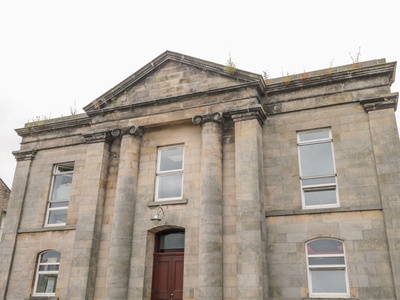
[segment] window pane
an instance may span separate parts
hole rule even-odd
[[[347,291],[346,289],[345,270],[311,270],[312,289],[313,293],[346,293]]]
[[[56,202],[51,202],[49,205],[50,208],[67,207],[68,207],[69,203],[69,201],[62,201],[58,202],[58,201]]]
[[[305,132],[299,133],[299,140],[300,142],[317,140],[330,138],[329,134],[329,130],[325,130],[323,131]]]
[[[68,163],[61,165],[57,165],[55,172],[58,173],[68,172],[72,172],[74,168],[74,164],[72,163]]]
[[[317,255],[336,254],[342,254],[344,253],[343,248],[343,243],[339,241],[335,240],[325,239],[320,239],[322,240],[318,240],[308,243],[307,246],[307,251],[309,255]]]
[[[55,265],[51,264],[52,265],[40,265],[39,267],[39,271],[58,271],[59,269],[59,265]]]
[[[59,275],[55,274],[41,274],[38,276],[38,280],[36,292],[39,293],[55,293],[56,289],[57,277]]]
[[[177,174],[175,175],[163,176],[159,176],[159,183],[158,198],[176,198],[181,197],[182,185],[182,174]]]
[[[329,143],[324,143],[308,145],[304,145],[300,146],[300,152],[301,174],[302,177],[314,176],[329,175],[335,174],[333,160],[333,156],[332,149],[330,141]]]
[[[69,200],[71,187],[72,179],[72,174],[65,174],[61,175],[56,175],[54,179],[53,189],[52,194],[52,198],[51,196],[52,201]]]
[[[173,149],[165,149],[161,150],[160,167],[159,171],[163,171],[178,170],[182,169],[183,164],[183,148],[177,148]]]
[[[302,179],[302,182],[303,186],[317,185],[334,184],[336,183],[334,175],[330,177],[315,178],[307,179]]]
[[[185,239],[184,233],[169,233],[171,234],[167,234],[160,237],[160,250],[171,249],[183,249],[184,247],[184,237]]]
[[[335,189],[331,189],[329,190],[318,190],[304,191],[305,204],[306,206],[319,205],[335,204],[337,203],[336,196],[336,191]]]
[[[55,210],[49,211],[49,215],[48,224],[66,223],[67,209],[63,210]]]
[[[342,256],[338,257],[310,257],[309,260],[309,265],[343,265],[345,264],[344,257]]]

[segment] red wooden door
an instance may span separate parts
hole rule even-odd
[[[151,300],[183,300],[183,274],[184,258],[183,253],[155,253],[154,256],[153,275],[152,294]]]

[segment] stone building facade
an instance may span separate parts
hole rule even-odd
[[[0,299],[197,299],[201,300],[240,299],[395,299],[400,298],[400,143],[395,118],[398,94],[390,91],[395,75],[396,63],[388,63],[382,59],[275,79],[264,80],[261,76],[177,53],[167,51],[85,107],[83,114],[27,124],[16,132],[22,137],[21,148],[14,152],[17,163],[3,239],[0,244]]]
[[[2,235],[5,219],[8,202],[10,194],[10,192],[11,192],[9,188],[0,177],[0,240],[1,242]]]

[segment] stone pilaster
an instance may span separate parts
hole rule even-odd
[[[375,109],[367,110],[369,118],[370,129],[376,165],[376,169],[381,199],[382,203],[384,220],[388,243],[390,260],[392,269],[396,299],[400,298],[400,249],[399,245],[400,229],[400,180],[399,176],[400,168],[400,147],[399,134],[397,129],[394,111],[392,107],[386,107],[383,105],[375,105]],[[389,101],[385,100],[383,104]]]
[[[222,220],[223,216],[222,195],[222,113],[218,112],[210,115],[195,116],[192,122],[196,125],[202,125],[201,164],[200,189],[200,213],[199,236],[199,295],[198,299],[217,300],[223,299],[223,277],[222,236]]]
[[[12,191],[9,201],[7,211],[7,217],[5,221],[2,239],[0,243],[0,299],[7,299],[7,291],[9,278],[13,262],[17,241],[17,236],[22,214],[24,202],[32,164],[36,151],[34,150],[26,150],[24,151],[17,151],[13,152],[17,162],[15,174],[13,182]]]
[[[266,251],[266,233],[264,200],[263,187],[263,156],[262,125],[265,119],[264,111],[261,106],[241,111],[231,112],[230,114],[235,124],[235,159],[236,193],[237,225],[236,229],[237,235],[237,264],[238,268],[237,273],[237,299],[268,299],[268,287]]]
[[[140,146],[142,133],[142,129],[134,126],[126,129],[116,129],[112,131],[112,136],[122,136],[121,141],[116,191],[114,206],[113,224],[110,243],[109,262],[106,283],[106,299],[127,299],[130,270],[130,263],[132,248],[133,228],[137,186],[137,181],[139,162]]]
[[[105,191],[108,173],[109,155],[109,145],[112,140],[111,132],[96,132],[83,135],[88,144],[87,146],[84,171],[82,186],[83,193],[80,195],[79,208],[74,245],[72,255],[71,268],[68,288],[67,299],[84,299],[88,300],[93,299],[101,233],[101,229]]]

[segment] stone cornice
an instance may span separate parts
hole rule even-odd
[[[217,113],[202,115],[197,115],[192,118],[192,121],[194,125],[203,125],[204,123],[211,122],[219,123],[219,124],[223,122],[223,114],[220,112],[215,112]]]
[[[286,92],[313,86],[317,85],[330,84],[358,78],[384,75],[385,74],[389,76],[389,82],[393,84],[397,62],[386,63],[384,59],[378,59],[380,60],[375,60],[337,67],[291,75],[272,79],[266,81],[267,89],[267,94],[278,92]]]
[[[33,160],[37,152],[37,150],[21,150],[17,151],[13,151],[12,153],[17,161],[20,161]]]
[[[106,131],[93,132],[85,133],[82,135],[84,139],[84,140],[87,144],[98,143],[104,142],[108,144],[111,144],[114,138],[111,134],[111,131],[105,130]]]
[[[24,128],[15,129],[15,130],[19,136],[24,137],[29,135],[33,133],[41,133],[46,131],[57,130],[85,125],[90,125],[91,121],[90,117],[85,114],[76,115],[51,119],[38,121],[34,122],[30,122],[26,123]]]
[[[210,96],[230,92],[234,92],[241,89],[248,88],[258,88],[259,83],[254,81],[253,82],[237,84],[237,85],[214,89],[176,96],[149,100],[142,102],[125,105],[114,107],[107,107],[95,109],[94,108],[86,112],[91,117],[108,114],[116,111],[120,111],[133,110],[139,108],[152,107],[155,105],[163,105],[175,102],[181,102],[187,99],[191,100],[193,99],[200,98],[206,96]],[[258,100],[261,104],[261,100],[259,97]]]
[[[247,120],[255,119],[259,122],[261,126],[263,126],[266,119],[266,114],[262,106],[260,104],[259,106],[249,107],[251,108],[237,110],[233,111],[230,111],[226,114],[229,114],[234,122],[237,122]]]
[[[360,100],[360,103],[363,107],[366,112],[367,112],[384,109],[393,108],[395,111],[397,108],[398,98],[399,94],[397,93],[391,93],[389,94],[379,95],[379,96],[371,98],[365,99]]]

